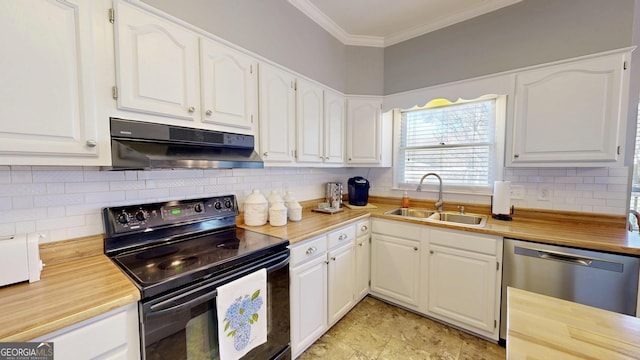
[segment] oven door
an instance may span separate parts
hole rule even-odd
[[[247,265],[239,269],[234,269],[228,276],[210,283],[191,287],[141,304],[141,336],[144,356],[145,360],[168,359],[219,359],[218,336],[216,307],[217,287],[263,268],[267,268],[267,342],[251,350],[243,359],[291,359],[290,345],[289,272],[289,256],[288,252],[258,263]]]

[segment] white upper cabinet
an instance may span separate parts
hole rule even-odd
[[[107,16],[110,3],[103,1],[73,0],[61,1],[46,0],[35,1],[0,1],[0,44],[3,54],[0,58],[1,98],[0,117],[0,165],[108,165],[110,158],[108,130],[108,119],[101,114],[96,103],[96,83],[100,77],[96,64],[108,55],[104,41],[110,30]]]
[[[117,2],[116,28],[116,58],[118,97],[118,106],[122,109],[140,111],[185,120],[185,125],[193,126],[200,116],[200,95],[198,45],[198,35],[178,25],[136,8],[124,2]]]
[[[629,63],[630,54],[625,52],[590,58],[546,67],[520,73],[516,77],[515,112],[510,136],[507,136],[507,166],[610,166],[622,163],[623,157],[620,153],[624,147],[624,134],[625,130],[629,71],[624,69]]]
[[[345,153],[345,149],[346,109],[344,96],[335,92],[329,90],[325,90],[324,95],[324,163],[340,164],[344,163]]]
[[[323,132],[324,128],[323,124],[324,106],[323,89],[319,86],[304,80],[297,79],[296,102],[297,142],[297,162],[321,163],[323,160]]]
[[[265,163],[284,164],[295,162],[295,77],[290,73],[265,64],[260,64],[259,79],[260,143],[261,155]]]
[[[116,53],[117,99],[119,108],[163,117],[150,119],[152,121],[169,122],[177,125],[250,134],[255,133],[257,118],[257,62],[251,57],[198,34],[180,25],[123,2],[117,2],[116,28]]]
[[[202,38],[201,43],[201,65],[203,122],[241,128],[252,129],[257,107],[257,61],[245,55],[207,39]]]
[[[347,100],[347,119],[346,162],[348,166],[391,166],[392,119],[388,114],[383,118],[381,112],[382,104],[382,100],[378,98],[361,98],[349,97]]]

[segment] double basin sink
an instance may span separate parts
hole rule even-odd
[[[398,216],[404,218],[408,218],[429,221],[427,222],[446,223],[477,227],[485,227],[487,220],[487,215],[471,214],[467,214],[459,212],[439,212],[431,210],[416,208],[398,208],[383,213],[386,215]]]

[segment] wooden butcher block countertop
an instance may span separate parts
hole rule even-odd
[[[626,220],[625,216],[591,214],[528,209],[516,209],[512,221],[500,221],[489,217],[485,227],[477,227],[424,221],[383,214],[385,212],[399,207],[401,199],[376,197],[370,197],[370,203],[376,207],[356,210],[346,208],[341,212],[333,214],[320,213],[311,211],[317,201],[302,203],[304,207],[302,221],[296,222],[289,221],[286,226],[276,227],[268,224],[261,226],[245,226],[242,216],[238,216],[237,226],[247,229],[287,239],[293,244],[361,220],[371,217],[402,221],[444,228],[455,229],[545,243],[640,256],[640,234],[626,230]],[[490,215],[490,210],[488,206],[464,204],[466,213]],[[412,201],[411,207],[434,209],[433,201]],[[444,211],[458,211],[458,203],[445,203]]]
[[[45,266],[41,274],[41,280],[33,283],[21,283],[0,288],[0,342],[17,341],[28,341],[105,313],[114,309],[136,302],[140,299],[139,291],[114,263],[102,253],[102,234],[81,239],[51,243],[41,246],[40,254]]]
[[[526,359],[640,359],[640,318],[638,318],[513,288],[508,288],[507,360]]]

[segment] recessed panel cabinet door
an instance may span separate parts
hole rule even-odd
[[[379,294],[401,302],[415,306],[419,306],[420,266],[420,241],[399,238],[373,233],[372,237],[371,260],[371,291],[375,294]]]
[[[348,164],[378,164],[382,161],[381,150],[381,100],[359,99],[349,98],[347,104],[347,153],[346,155]]]
[[[100,164],[97,158],[100,153],[100,148],[109,145],[100,143],[98,135],[100,120],[96,110],[95,73],[93,62],[94,32],[99,30],[92,25],[93,7],[103,3],[79,0],[57,1],[52,0],[24,1],[2,0],[0,4],[0,46],[3,54],[0,58],[0,97],[2,101],[0,108],[0,163],[5,164],[45,165],[49,164],[66,165]]]
[[[294,87],[295,77],[289,73],[264,64],[260,64],[259,77],[260,96],[259,101],[260,123],[260,140],[261,154],[265,163],[291,163],[295,161],[295,92]]]
[[[203,122],[245,129],[252,129],[257,105],[257,63],[254,59],[209,40],[201,39],[201,57]]]
[[[116,20],[116,69],[118,88],[118,108],[174,117],[193,123],[200,118],[198,39],[197,35],[179,26],[132,7],[125,3],[118,1]]]
[[[606,56],[532,70],[517,75],[512,144],[507,159],[508,165],[519,166],[567,166],[589,166],[613,164],[619,159],[619,152],[624,140],[621,134],[621,120],[626,118],[626,94],[628,70],[624,70],[627,54],[615,54]]]
[[[323,110],[324,106],[323,95],[323,89],[318,86],[306,81],[298,79],[297,84],[296,98],[297,139],[297,158],[298,162],[308,162],[317,163],[323,161],[323,123]]]
[[[325,89],[324,96],[325,106],[324,113],[324,163],[334,163],[339,164],[344,163],[345,151],[346,111],[345,98],[341,95]]]

